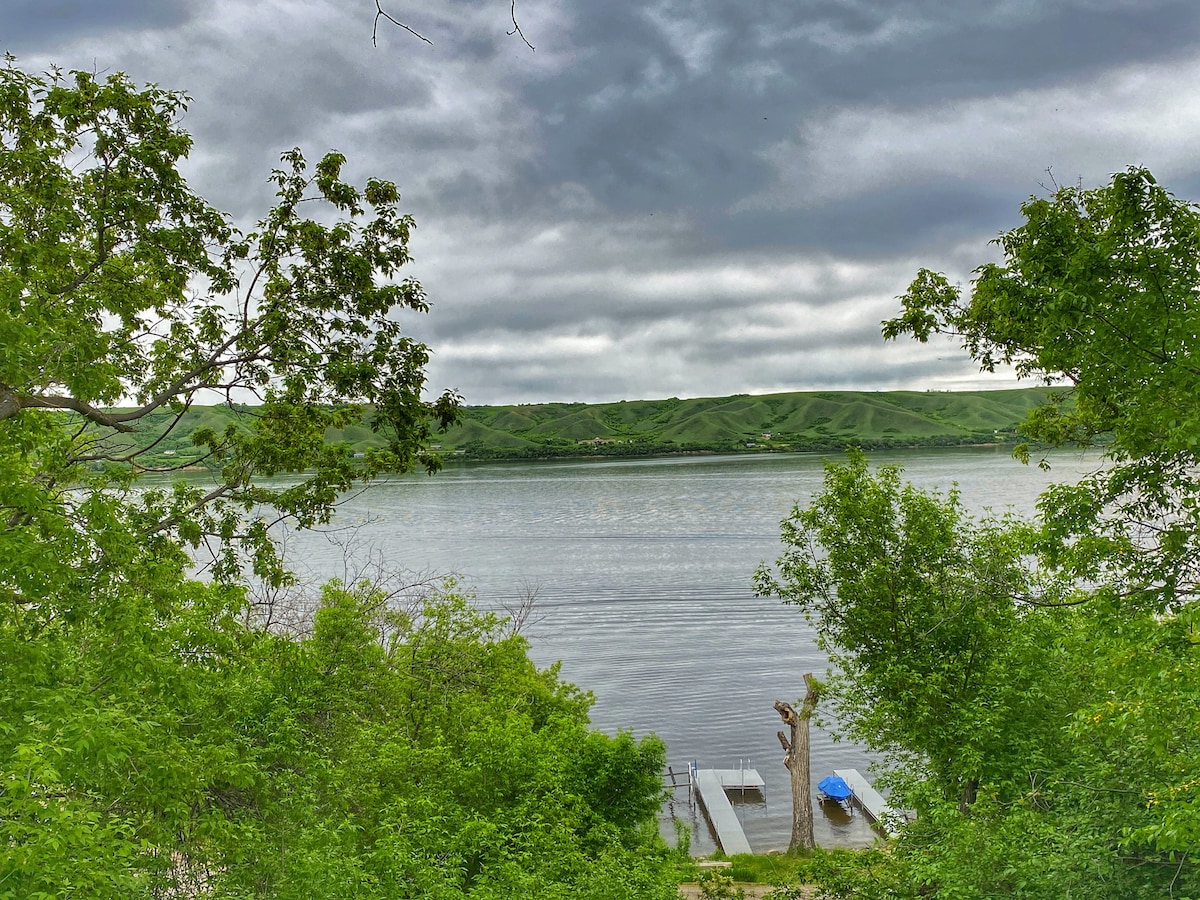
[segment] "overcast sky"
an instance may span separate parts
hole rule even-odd
[[[193,187],[248,228],[271,200],[266,177],[284,150],[298,145],[312,161],[333,147],[349,156],[351,176],[393,179],[418,224],[411,250],[434,309],[408,328],[431,346],[430,388],[457,387],[471,404],[688,397],[820,389],[958,389],[1012,386],[1011,375],[982,376],[954,345],[884,344],[878,327],[921,265],[964,279],[994,253],[987,241],[1019,223],[1019,204],[1051,181],[1096,185],[1130,164],[1146,165],[1181,198],[1200,196],[1200,4],[1193,0],[666,0],[516,0],[516,16],[534,51],[513,34],[508,2],[382,0],[384,9],[432,41],[431,45],[382,20],[372,45],[373,0],[1,0],[0,43],[27,69],[62,67],[115,72],[188,92],[194,100],[183,123],[197,145],[187,168]]]

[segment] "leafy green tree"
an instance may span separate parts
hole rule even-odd
[[[1200,496],[1194,469],[1200,457],[1200,419],[1194,399],[1200,392],[1200,367],[1196,360],[1200,307],[1195,300],[1200,286],[1200,207],[1171,196],[1147,170],[1135,168],[1115,175],[1109,185],[1094,189],[1064,187],[1048,198],[1032,198],[1021,207],[1027,222],[997,239],[1005,260],[978,268],[968,297],[942,275],[923,269],[902,298],[902,315],[883,323],[885,338],[907,334],[922,342],[935,333],[956,336],[985,371],[1012,363],[1019,375],[1070,386],[1030,416],[1022,429],[1030,439],[1053,446],[1101,443],[1113,466],[1075,486],[1056,486],[1041,505],[1050,531],[1046,552],[1081,578],[1112,582],[1134,602],[1166,607],[1192,596],[1197,578]]]
[[[494,616],[477,612],[460,593],[439,593],[408,614],[388,610],[383,592],[366,584],[351,590],[335,583],[325,588],[311,638],[299,641],[269,636],[237,731],[246,735],[261,778],[230,814],[239,824],[245,859],[222,870],[215,882],[231,896],[243,891],[281,896],[473,897],[583,895],[622,897],[671,896],[670,861],[655,831],[664,746],[654,738],[608,737],[586,728],[591,697],[559,681],[554,670],[539,671],[529,662],[524,641]],[[624,888],[607,871],[614,867],[632,877]]]
[[[827,466],[824,490],[782,523],[785,551],[774,569],[760,568],[757,588],[804,608],[835,668],[827,695],[846,734],[884,756],[894,804],[915,809],[916,820],[905,826],[887,867],[863,857],[858,877],[888,884],[879,896],[1156,896],[1175,882],[1183,895],[1197,881],[1188,843],[1195,834],[1197,648],[1190,617],[1130,609],[1109,591],[1064,583],[1059,572],[1036,568],[1036,552],[1043,539],[1033,525],[1010,521],[976,523],[965,515],[956,496],[927,493],[905,484],[894,466],[873,472],[857,451],[847,463]],[[859,897],[857,877],[842,868],[819,875],[822,883]]]
[[[1063,647],[1071,657],[1071,676],[1088,690],[1065,725],[1072,740],[1074,770],[1060,781],[1055,792],[1077,812],[1077,833],[1099,835],[1130,864],[1111,876],[1149,894],[1165,890],[1178,896],[1197,892],[1197,786],[1193,778],[1200,725],[1194,700],[1200,687],[1200,648],[1196,639],[1197,561],[1200,556],[1200,423],[1194,398],[1200,394],[1200,369],[1197,365],[1200,207],[1172,196],[1146,169],[1130,168],[1099,188],[1070,187],[1024,204],[1025,224],[998,238],[1004,261],[979,267],[968,296],[939,275],[923,269],[902,299],[902,315],[884,324],[884,336],[954,334],[985,370],[1012,362],[1020,375],[1069,385],[1053,402],[1031,414],[1023,429],[1030,439],[1049,445],[1100,444],[1106,464],[1077,484],[1051,487],[1040,500],[1037,563],[1085,605],[1069,622]]]
[[[343,157],[331,152],[310,171],[298,150],[272,175],[278,201],[246,235],[189,189],[178,168],[192,143],[177,124],[188,98],[156,87],[137,88],[121,75],[27,75],[9,57],[0,82],[0,897],[650,897],[671,895],[670,861],[654,826],[662,751],[660,742],[594,734],[587,727],[588,696],[531,665],[521,638],[450,589],[411,609],[387,609],[376,585],[327,586],[306,636],[262,624],[247,597],[251,582],[285,590],[292,581],[270,537],[270,522],[287,516],[303,527],[329,520],[341,492],[378,474],[438,467],[428,438],[458,414],[455,394],[424,400],[427,348],[400,330],[403,315],[428,308],[420,285],[402,277],[412,225],[391,182],[369,179],[361,189],[342,179]],[[199,431],[176,465],[207,468],[209,482],[160,470],[158,453],[192,404],[215,395],[229,403],[235,424]],[[358,461],[324,436],[367,415],[385,441]]]
[[[827,691],[836,716],[852,738],[909,766],[936,791],[934,800],[955,799],[964,809],[974,802],[979,786],[1004,780],[1016,761],[1059,750],[1046,727],[1047,697],[1031,692],[1022,658],[1039,650],[1025,644],[1040,641],[1046,651],[1054,635],[1038,633],[1041,618],[1036,610],[1019,613],[1016,601],[1030,596],[1033,588],[1022,561],[1030,545],[1029,531],[1011,523],[975,523],[964,513],[956,491],[942,497],[902,483],[900,468],[891,465],[873,473],[861,451],[851,451],[847,464],[827,466],[823,491],[802,509],[799,504],[781,525],[785,552],[775,568],[761,566],[756,579],[757,591],[799,606],[816,628],[818,643],[835,667]]]
[[[967,293],[941,275],[922,269],[902,299],[901,315],[883,324],[885,337],[954,335],[986,371],[1012,364],[1019,375],[1067,385],[1024,422],[1023,434],[1042,445],[1099,445],[1105,462],[1077,485],[1055,485],[1042,494],[1036,522],[969,522],[953,494],[939,498],[902,485],[895,471],[870,472],[860,455],[828,470],[823,494],[784,522],[779,577],[760,572],[760,587],[802,605],[812,616],[841,673],[835,681],[852,734],[891,754],[899,796],[919,811],[888,856],[834,867],[820,879],[839,896],[1185,897],[1200,894],[1198,790],[1200,661],[1195,592],[1200,536],[1196,398],[1200,393],[1197,365],[1200,209],[1171,196],[1144,169],[1129,169],[1098,189],[1064,188],[1022,206],[1026,223],[998,238],[1004,260],[980,266]],[[950,788],[973,785],[952,803]]]
[[[0,421],[5,422],[3,461],[7,496],[0,497],[15,529],[6,533],[28,555],[35,536],[54,531],[56,515],[83,516],[80,499],[145,469],[147,451],[162,442],[197,398],[258,399],[236,427],[197,433],[195,452],[175,465],[209,462],[219,478],[208,490],[182,482],[122,500],[130,529],[144,537],[220,542],[218,577],[233,577],[247,554],[278,579],[262,525],[245,526],[245,511],[265,503],[307,525],[328,520],[336,495],[361,478],[438,462],[426,449],[433,424],[454,421],[458,397],[449,392],[433,403],[422,399],[427,348],[402,332],[398,311],[428,309],[419,283],[395,277],[407,262],[412,219],[397,210],[398,192],[390,182],[372,179],[360,190],[340,178],[344,157],[330,152],[310,174],[299,150],[283,154],[284,167],[272,174],[279,199],[253,232],[243,235],[188,187],[177,167],[192,145],[175,121],[186,108],[186,97],[156,88],[137,89],[119,74],[100,81],[85,73],[36,77],[18,70],[10,58],[0,74],[0,231]],[[358,421],[366,408],[388,445],[359,463],[324,441],[325,430]],[[271,489],[255,478],[289,471],[311,473],[286,489]],[[30,558],[29,579],[43,567]],[[18,602],[26,587],[9,584]],[[55,566],[56,546],[44,566]],[[93,491],[73,493],[81,482]]]
[[[360,478],[436,460],[423,450],[434,419],[452,420],[457,403],[452,393],[431,404],[421,399],[426,348],[401,333],[393,309],[426,307],[418,284],[391,278],[406,261],[410,220],[397,211],[395,186],[371,180],[361,192],[339,178],[342,158],[331,153],[309,175],[298,151],[273,176],[280,198],[255,232],[244,236],[189,188],[177,169],[192,143],[177,124],[187,98],[158,88],[137,89],[122,76],[29,75],[8,58],[0,74],[0,522],[0,667],[0,767],[4,772],[0,888],[21,895],[129,896],[135,889],[157,891],[199,872],[228,829],[212,799],[238,771],[221,712],[242,647],[251,637],[237,626],[246,598],[236,579],[245,565],[276,583],[286,580],[262,519],[249,513],[266,505],[305,524],[328,518],[337,493]],[[188,480],[133,490],[146,450],[163,441],[195,399],[207,396],[259,397],[263,403],[222,434],[201,434],[189,464],[209,460],[218,478],[207,488]],[[325,428],[359,415],[367,403],[390,446],[358,467],[322,440]],[[186,576],[202,543],[215,549],[214,583],[200,584]],[[282,490],[255,479],[291,469],[309,474]]]

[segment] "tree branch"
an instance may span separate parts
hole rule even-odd
[[[376,0],[375,4],[377,11],[374,20],[373,27],[372,40],[373,46],[377,46],[377,28],[379,19],[384,18],[423,41],[431,45],[433,42],[409,26],[397,20],[381,8],[381,0]]]
[[[431,40],[410,26],[396,19],[383,9],[380,0],[375,0],[376,12],[373,23],[372,36],[372,46],[377,46],[378,21],[382,18],[403,29],[427,44],[434,44]],[[517,35],[531,51],[537,50],[524,34],[515,15],[515,0],[511,0],[510,7],[510,17],[514,28],[505,33],[510,36]]]
[[[213,501],[230,493],[237,488],[239,484],[227,482],[212,489],[185,510],[178,511],[157,523],[152,527],[144,530],[142,536],[147,538],[164,531],[179,523],[184,516],[201,509]]]
[[[525,44],[531,51],[535,51],[536,49],[525,36],[515,16],[515,0],[511,0],[510,14],[514,29],[505,33],[510,36],[517,34]]]
[[[124,416],[105,412],[73,397],[61,395],[33,395],[19,394],[12,387],[0,384],[0,420],[11,418],[24,409],[40,408],[69,410],[75,412],[96,423],[124,432],[133,432],[133,427],[124,423]]]

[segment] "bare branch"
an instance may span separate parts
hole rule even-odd
[[[221,355],[231,348],[238,341],[246,336],[245,330],[232,333],[227,340],[213,350],[209,357],[191,370],[182,373],[147,403],[133,411],[112,415],[114,422],[125,422],[140,419],[182,393],[188,394],[204,386],[189,383],[212,371],[243,363],[259,361],[267,358],[265,353],[260,350],[222,359]],[[257,326],[260,322],[255,322],[252,326]]]
[[[409,26],[397,20],[381,8],[381,0],[376,0],[376,8],[377,10],[373,25],[372,41],[373,46],[377,46],[377,28],[379,19],[384,18],[423,41],[431,45],[433,42]]]
[[[137,448],[122,456],[112,456],[108,454],[92,454],[76,457],[76,461],[85,462],[104,460],[133,463],[137,457],[151,451],[170,435],[179,424],[192,405],[193,397],[188,395],[180,410],[176,413],[173,419],[147,447]]]
[[[373,23],[372,36],[372,46],[377,46],[378,23],[381,18],[386,20],[408,32],[428,44],[433,45],[432,41],[410,26],[396,19],[382,8],[381,0],[375,0],[376,12]],[[515,15],[515,0],[511,0],[510,7],[510,16],[513,28],[505,33],[510,36],[518,35],[525,45],[532,51],[537,50],[524,34]]]
[[[524,43],[528,46],[531,51],[535,51],[536,49],[525,36],[515,16],[515,0],[511,0],[510,14],[513,25],[513,30],[506,32],[510,37],[515,34],[519,36]]]

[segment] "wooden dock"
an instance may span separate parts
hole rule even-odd
[[[854,799],[875,821],[883,829],[890,834],[894,832],[896,823],[902,821],[904,817],[900,813],[889,806],[883,796],[873,788],[863,775],[855,769],[835,769],[834,774],[842,778],[852,790]]]
[[[739,820],[727,795],[727,791],[735,790],[763,792],[766,783],[756,770],[748,768],[732,769],[700,769],[693,763],[691,774],[691,782],[713,828],[722,851],[727,855],[753,852]]]

